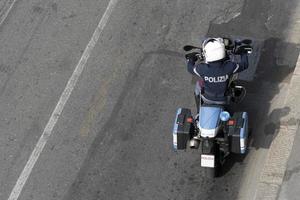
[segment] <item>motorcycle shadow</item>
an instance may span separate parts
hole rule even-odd
[[[219,170],[217,178],[220,178],[226,175],[227,173],[232,172],[232,170],[233,166],[239,163],[243,163],[243,162],[247,155],[247,153],[245,154],[237,154],[231,153],[227,158],[225,163],[223,164],[221,169]]]
[[[224,176],[229,172],[232,172],[232,169],[234,165],[239,164],[243,165],[245,158],[246,158],[253,147],[253,135],[252,133],[253,129],[251,128],[249,128],[249,132],[247,144],[247,150],[245,154],[241,154],[231,153],[226,157],[226,161],[223,164],[221,168],[218,173],[218,176],[216,177],[220,178]]]

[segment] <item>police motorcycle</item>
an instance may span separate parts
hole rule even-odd
[[[201,96],[201,103],[197,109],[197,114],[193,116],[190,108],[179,108],[177,111],[173,131],[173,148],[176,150],[184,150],[188,146],[192,149],[200,149],[201,161],[201,167],[204,167],[205,175],[209,178],[213,178],[218,176],[225,161],[227,156],[231,153],[240,154],[245,154],[247,149],[248,129],[248,116],[247,112],[236,112],[230,113],[227,108],[232,104],[241,102],[247,93],[244,87],[237,85],[237,73],[230,78],[230,80],[228,87],[228,100],[224,102],[216,102],[207,100]],[[252,51],[251,45],[252,41],[248,39],[240,40],[232,40],[227,38],[223,38],[227,55],[232,57],[242,51],[246,51],[249,55]],[[186,54],[186,59],[190,56],[197,56],[200,62],[205,59],[202,50],[202,48],[189,45],[185,45],[183,49],[187,51],[195,50],[193,52]]]

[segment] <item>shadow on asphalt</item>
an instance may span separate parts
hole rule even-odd
[[[234,107],[235,111],[247,111],[249,114],[250,126],[252,134],[250,140],[252,140],[250,148],[263,148],[268,149],[280,126],[281,118],[289,114],[291,108],[287,107],[278,108],[271,111],[271,104],[274,97],[279,94],[283,83],[288,84],[295,67],[299,53],[299,44],[285,42],[285,35],[288,28],[291,13],[298,3],[294,1],[288,3],[276,1],[271,3],[271,1],[247,0],[243,6],[241,14],[227,23],[216,24],[212,21],[207,36],[217,36],[230,37],[235,36],[248,37],[259,42],[261,47],[257,62],[255,73],[250,77],[250,81],[241,80],[240,83],[246,87],[247,91],[247,95],[244,101],[240,104]],[[245,156],[237,155],[231,155],[223,168],[221,179],[229,173],[234,165],[243,163]],[[219,180],[214,187],[216,187],[223,180]],[[211,195],[213,200],[215,195],[212,193]],[[273,22],[269,21],[272,16]],[[216,192],[216,188],[211,190]],[[236,196],[231,199],[236,199]]]

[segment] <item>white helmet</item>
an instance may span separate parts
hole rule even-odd
[[[222,38],[210,38],[206,40],[205,40],[202,45],[203,50],[206,61],[207,62],[211,62],[220,60],[224,58],[225,56],[225,46]]]

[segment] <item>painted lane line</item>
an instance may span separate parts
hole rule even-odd
[[[1,14],[0,22],[0,26],[1,26],[7,17],[13,7],[17,0],[9,0],[11,1],[7,4],[6,2],[6,4],[10,6],[8,8],[2,16]],[[7,9],[5,7],[7,6],[5,4],[4,9]]]
[[[34,166],[45,146],[49,138],[52,133],[52,131],[60,116],[66,103],[68,100],[78,80],[86,64],[88,59],[98,40],[114,8],[118,1],[119,0],[110,0],[110,1],[97,27],[94,32],[92,37],[89,42],[80,59],[62,94],[43,132],[37,143],[26,164],[15,185],[8,199],[9,200],[17,200],[27,180],[31,173]]]

